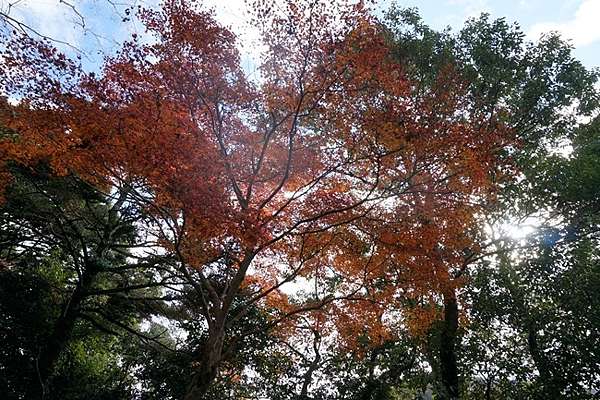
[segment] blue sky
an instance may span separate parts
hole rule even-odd
[[[454,29],[459,29],[467,18],[478,15],[482,12],[486,12],[497,18],[504,17],[510,22],[514,21],[518,22],[530,40],[537,40],[542,33],[550,31],[558,31],[575,46],[574,55],[589,67],[600,67],[600,0],[399,0],[397,4],[418,8],[425,22],[432,27],[439,28],[450,26]],[[381,1],[380,4],[385,7],[391,1]]]
[[[544,32],[552,30],[560,32],[565,38],[569,39],[575,48],[574,54],[588,67],[600,67],[600,0],[397,0],[397,5],[409,7],[417,7],[428,25],[440,29],[449,26],[456,30],[460,28],[466,19],[487,11],[494,17],[504,17],[509,21],[517,21],[530,40],[535,40]],[[141,28],[134,23],[122,24],[119,7],[113,7],[105,0],[70,0],[77,12],[60,0],[0,0],[0,10],[4,12],[10,11],[10,15],[25,22],[42,33],[73,44],[89,53],[86,63],[91,66],[99,61],[98,50],[109,53],[116,48],[118,42],[133,32],[139,32]],[[244,39],[246,54],[257,53],[251,50],[257,35],[246,27],[247,14],[244,0],[207,0],[203,3],[215,8],[218,18],[225,24],[229,26]],[[157,0],[120,0],[115,3],[125,3],[148,4]],[[378,8],[385,10],[393,0],[378,0]]]

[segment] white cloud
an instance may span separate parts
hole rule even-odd
[[[518,5],[520,12],[529,12],[540,6],[538,0],[519,0]]]
[[[446,0],[444,7],[449,5],[450,11],[449,13],[437,13],[430,22],[432,26],[438,29],[443,29],[449,26],[455,29],[460,29],[467,19],[479,17],[483,13],[491,13],[492,9],[487,0]],[[418,1],[415,5],[419,6]]]
[[[448,0],[447,3],[452,6],[456,7],[460,7],[464,19],[474,17],[478,17],[481,13],[486,12],[490,12],[491,10],[487,0]]]
[[[541,34],[551,31],[559,32],[565,39],[571,40],[574,47],[583,47],[600,40],[600,23],[598,19],[600,16],[600,0],[585,0],[581,2],[572,19],[562,22],[547,22],[535,24],[529,31],[528,36],[534,39],[538,39]]]

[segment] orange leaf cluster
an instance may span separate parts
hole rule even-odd
[[[19,100],[15,106],[5,101],[0,106],[0,125],[16,132],[16,137],[2,139],[0,146],[3,167],[1,184],[6,185],[11,162],[31,167],[47,162],[56,175],[73,174],[107,192],[113,187],[132,186],[145,210],[170,231],[160,235],[164,248],[177,254],[185,265],[199,269],[226,253],[241,276],[247,276],[248,262],[258,255],[262,261],[252,263],[252,285],[267,291],[283,279],[299,275],[322,281],[338,279],[328,295],[340,299],[330,311],[344,336],[349,338],[358,330],[370,329],[370,335],[383,341],[390,333],[384,317],[389,310],[402,307],[403,299],[418,299],[449,291],[458,284],[451,273],[463,263],[465,249],[473,250],[479,205],[493,196],[495,175],[502,169],[496,154],[513,139],[498,121],[483,121],[470,112],[469,99],[459,78],[450,67],[426,93],[419,92],[391,54],[382,31],[362,6],[343,5],[336,9],[322,2],[289,2],[280,16],[263,3],[257,4],[257,21],[263,28],[267,50],[258,83],[247,80],[240,67],[234,34],[217,23],[210,13],[196,10],[184,0],[168,0],[160,11],[143,10],[140,16],[155,39],[146,44],[133,37],[114,57],[106,59],[101,75],[88,73],[47,44],[22,37],[6,39],[0,72],[3,93]],[[267,298],[270,306],[292,311],[283,294],[273,289]],[[267,265],[269,256],[281,264]]]

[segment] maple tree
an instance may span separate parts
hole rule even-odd
[[[386,324],[386,314],[402,307],[399,298],[412,298],[423,306],[405,315],[416,334],[436,317],[434,308],[426,306],[440,296],[452,296],[459,281],[451,277],[464,263],[464,249],[472,248],[479,206],[494,193],[494,185],[502,178],[498,151],[512,143],[511,134],[496,118],[483,118],[472,112],[464,82],[448,67],[424,94],[390,55],[385,35],[363,5],[287,2],[283,10],[266,1],[255,3],[256,24],[262,28],[266,50],[258,81],[250,81],[241,69],[234,35],[216,22],[212,14],[183,1],[165,1],[159,11],[140,9],[140,18],[154,38],[148,42],[133,36],[115,56],[107,58],[100,74],[89,73],[46,43],[22,36],[5,38],[0,80],[5,95],[19,101],[1,103],[0,123],[16,133],[2,140],[3,185],[10,185],[10,164],[32,168],[44,161],[56,176],[74,176],[108,194],[118,190],[121,203],[133,204],[143,218],[145,230],[165,252],[178,258],[178,271],[192,282],[208,330],[185,399],[201,398],[219,373],[227,332],[256,304],[266,304],[274,310],[265,329],[290,322],[300,313],[312,312],[349,347],[354,346],[358,331],[382,342],[393,334]],[[281,287],[301,276],[315,283],[311,298],[300,304],[290,302]],[[235,303],[242,288],[253,293],[240,303]]]

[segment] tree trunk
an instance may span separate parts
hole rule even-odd
[[[440,346],[439,351],[441,375],[444,392],[442,398],[449,400],[459,399],[459,387],[458,372],[456,356],[456,339],[458,327],[458,308],[455,291],[444,295],[444,319],[440,339]]]
[[[228,287],[222,297],[222,300],[216,299],[214,304],[217,309],[213,314],[213,319],[209,319],[208,339],[204,346],[200,361],[192,375],[190,383],[187,388],[184,400],[198,400],[203,399],[218,374],[220,365],[222,361],[226,356],[224,353],[224,344],[226,320],[233,302],[245,277],[249,267],[256,254],[254,251],[247,251]],[[201,288],[199,296],[203,296]]]
[[[92,267],[85,270],[79,282],[71,296],[63,306],[62,313],[56,321],[51,333],[36,360],[34,382],[40,383],[32,386],[28,398],[37,399],[43,399],[46,394],[48,381],[53,374],[58,360],[67,345],[80,312],[80,307],[90,288],[97,273],[96,268]]]
[[[539,373],[539,378],[542,388],[541,393],[537,396],[540,398],[545,398],[549,396],[555,395],[560,393],[562,389],[561,385],[557,384],[553,372],[549,366],[546,358],[543,352],[539,347],[538,338],[538,330],[533,322],[527,322],[527,343],[529,352]]]
[[[184,400],[198,400],[203,399],[205,395],[217,376],[220,364],[222,360],[224,337],[224,328],[222,323],[221,326],[213,330],[209,330],[209,337],[204,347],[200,363],[193,374],[185,395]]]
[[[487,400],[491,400],[491,394],[492,382],[492,378],[490,378],[488,377],[486,384],[485,399]]]

